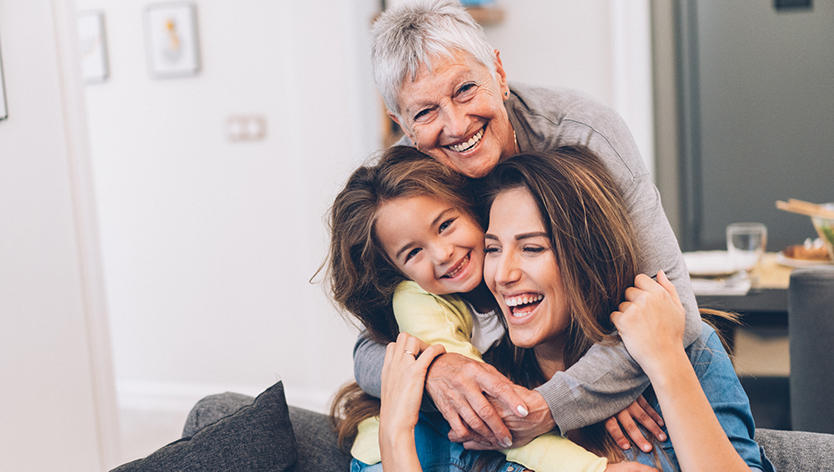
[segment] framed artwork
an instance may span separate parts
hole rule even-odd
[[[158,78],[169,78],[195,75],[200,69],[199,49],[195,8],[193,4],[185,3],[166,3],[147,6],[145,12],[147,55],[151,76]]]
[[[5,94],[5,87],[3,74],[2,53],[0,50],[0,120],[8,119],[8,114],[7,110]]]
[[[79,42],[81,53],[82,70],[84,79],[86,83],[100,83],[105,81],[109,75],[103,15],[101,12],[90,11],[80,13],[78,18]]]

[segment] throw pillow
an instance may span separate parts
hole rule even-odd
[[[289,416],[282,383],[278,382],[258,396],[253,403],[222,419],[202,429],[191,437],[182,439],[163,447],[147,457],[123,465],[110,472],[122,472],[233,471],[253,471],[288,472],[294,471],[297,463],[296,442]]]

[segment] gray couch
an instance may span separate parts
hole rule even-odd
[[[834,471],[834,435],[793,431],[757,429],[755,438],[773,464],[778,472]],[[327,416],[290,406],[289,413],[296,441],[298,456],[297,472],[348,472],[350,458],[336,447],[336,439]],[[197,403],[189,415],[183,433],[187,437],[195,434],[203,428],[244,407],[254,401],[251,397],[233,393],[225,393],[207,397]]]
[[[283,391],[283,385],[279,382],[255,398],[233,393],[225,393],[207,397],[197,403],[188,416],[182,439],[164,447],[147,457],[118,467],[114,472],[177,472],[181,471],[228,472],[234,471],[259,472],[349,472],[350,457],[337,448],[335,436],[327,416],[295,407],[287,407]],[[758,429],[755,437],[779,472],[834,471],[834,435],[826,434]]]

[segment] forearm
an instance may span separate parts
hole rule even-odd
[[[378,398],[381,396],[381,375],[385,357],[386,347],[369,339],[364,331],[358,336],[353,352],[355,380],[365,393]]]
[[[381,426],[379,438],[382,467],[385,472],[421,472],[422,470],[417,453],[413,427],[408,430],[398,430],[390,431]]]
[[[606,419],[618,413],[635,401],[648,385],[649,381],[637,363],[631,357],[621,343],[612,346],[594,345],[579,361],[564,372],[559,372],[550,380],[536,389],[544,398],[548,405],[558,428],[562,434]]]
[[[706,396],[686,354],[683,350],[666,358],[650,374],[654,390],[663,413],[671,440],[682,471],[712,470],[733,471],[750,471],[749,467],[734,448],[717,418]]]

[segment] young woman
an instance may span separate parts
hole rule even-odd
[[[495,300],[482,282],[484,233],[474,217],[466,179],[410,147],[394,147],[386,151],[378,165],[361,167],[352,175],[334,203],[331,222],[332,235],[330,277],[334,299],[358,319],[376,340],[392,342],[400,331],[416,336],[425,343],[445,345],[445,351],[458,353],[477,360],[504,334],[504,328],[495,312]],[[351,451],[356,471],[374,469],[385,456],[380,453],[377,401],[361,394],[357,387],[351,386],[341,392],[334,404],[334,416],[340,423],[340,435],[345,438],[357,436]],[[526,446],[508,451],[502,468],[519,470],[519,463],[533,470],[595,471],[623,469],[551,432],[539,437]],[[411,444],[424,464],[470,469],[478,459],[493,460],[494,454],[470,452],[447,438],[449,427],[439,415],[425,414],[410,434],[417,439]]]
[[[646,395],[651,405],[664,416],[670,439],[661,445],[662,453],[653,458],[630,449],[624,456],[668,470],[772,470],[753,439],[754,427],[748,401],[717,333],[705,324],[698,339],[690,347],[683,349],[684,310],[673,286],[661,271],[655,280],[636,273],[634,238],[624,203],[598,159],[583,148],[562,148],[554,155],[527,155],[515,157],[499,165],[483,184],[488,190],[488,227],[485,238],[485,280],[501,307],[509,336],[492,353],[490,362],[516,382],[531,389],[575,363],[593,344],[614,342],[616,328],[628,350],[649,377],[653,391]],[[604,444],[605,435],[588,429],[570,437],[592,450],[611,456],[621,452]]]

